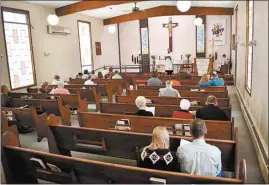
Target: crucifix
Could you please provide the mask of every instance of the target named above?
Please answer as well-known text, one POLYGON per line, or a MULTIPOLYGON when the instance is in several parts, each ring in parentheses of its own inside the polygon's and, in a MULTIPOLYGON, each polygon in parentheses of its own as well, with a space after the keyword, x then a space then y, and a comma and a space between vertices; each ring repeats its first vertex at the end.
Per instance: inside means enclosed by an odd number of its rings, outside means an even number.
POLYGON ((163 24, 163 27, 168 28, 169 36, 169 49, 171 53, 172 51, 172 32, 173 28, 174 28, 178 26, 178 23, 173 23, 172 21, 172 17, 169 17, 169 21, 168 24, 163 24))

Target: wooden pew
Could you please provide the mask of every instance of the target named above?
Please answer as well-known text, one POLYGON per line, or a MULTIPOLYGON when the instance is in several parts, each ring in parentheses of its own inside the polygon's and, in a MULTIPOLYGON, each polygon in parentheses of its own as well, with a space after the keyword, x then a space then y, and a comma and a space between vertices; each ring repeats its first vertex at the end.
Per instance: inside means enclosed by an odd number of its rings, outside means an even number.
MULTIPOLYGON (((123 125, 116 125, 116 121, 123 119, 128 119, 130 123, 130 131, 134 132, 147 133, 152 133, 155 127, 160 126, 168 127, 166 128, 173 133, 171 135, 185 135, 185 132, 190 132, 183 127, 180 129, 176 129, 175 126, 177 124, 190 124, 192 120, 188 119, 165 118, 151 117, 145 117, 129 115, 106 114, 102 113, 79 112, 78 114, 79 126, 88 128, 107 129, 115 129, 115 126, 120 127, 123 125)), ((206 138, 222 139, 227 140, 232 140, 234 129, 234 119, 231 121, 213 121, 207 120, 206 123, 208 132, 207 133, 206 138)))
MULTIPOLYGON (((145 96, 145 98, 152 100, 154 104, 158 104, 173 105, 180 105, 180 101, 183 99, 187 99, 192 102, 192 101, 196 101, 199 102, 199 105, 204 106, 207 98, 195 97, 183 97, 177 98, 167 97, 149 96, 145 96)), ((138 96, 115 96, 116 103, 134 103, 137 97, 138 96)), ((230 105, 230 101, 229 97, 227 98, 219 98, 217 99, 218 103, 218 106, 223 107, 229 107, 230 105)))
MULTIPOLYGON (((185 97, 202 97, 207 98, 209 95, 213 95, 217 97, 218 98, 227 98, 228 96, 228 92, 209 91, 180 91, 179 90, 180 96, 185 97)), ((148 91, 150 90, 128 90, 127 93, 127 95, 132 96, 157 96, 159 95, 159 91, 157 90, 153 91, 155 90, 148 91)))
POLYGON ((10 125, 8 124, 8 120, 6 115, 2 110, 1 112, 1 136, 6 132, 8 131, 14 134, 15 134, 16 137, 19 138, 19 134, 18 129, 16 125, 10 125))
MULTIPOLYGON (((173 88, 179 91, 191 91, 193 89, 199 91, 203 90, 206 91, 211 92, 211 91, 215 92, 218 91, 223 92, 227 91, 227 87, 225 86, 211 87, 207 87, 191 86, 173 86, 173 88)), ((159 90, 161 88, 165 88, 165 86, 152 86, 142 85, 138 85, 137 88, 137 90, 159 90)))
POLYGON ((111 183, 118 184, 127 184, 131 183, 142 184, 152 184, 151 177, 165 179, 167 184, 177 184, 181 183, 188 184, 210 184, 228 183, 235 184, 246 183, 247 179, 246 172, 246 162, 244 158, 240 163, 239 170, 239 177, 235 178, 211 177, 187 174, 183 173, 165 171, 115 164, 104 162, 83 159, 44 152, 21 148, 20 147, 18 139, 15 135, 7 131, 2 137, 2 160, 4 173, 7 184, 19 184, 23 183, 30 184, 37 184, 39 179, 61 184, 69 184, 73 183, 90 184, 88 183, 99 184, 111 183), (31 158, 40 159, 44 164, 49 163, 58 167, 62 172, 58 172, 32 165, 31 158))
POLYGON ((38 113, 39 112, 44 113, 58 115, 56 116, 61 116, 62 122, 65 125, 71 125, 71 120, 70 122, 71 114, 69 105, 64 106, 61 98, 60 98, 57 100, 53 100, 35 99, 28 99, 12 98, 11 101, 12 107, 22 107, 24 106, 35 107, 38 113))
MULTIPOLYGON (((130 132, 114 130, 107 130, 91 128, 73 127, 63 126, 55 123, 51 124, 49 123, 49 135, 48 139, 50 152, 53 153, 71 156, 71 151, 90 153, 97 154, 114 157, 134 160, 138 160, 136 153, 138 150, 150 144, 152 139, 152 134, 130 132)), ((236 172, 237 164, 237 149, 238 145, 237 128, 234 136, 235 140, 234 141, 228 140, 205 139, 207 143, 215 146, 219 148, 221 152, 222 163, 222 167, 223 171, 232 172, 236 172)), ((170 136, 170 150, 176 152, 182 138, 189 141, 193 140, 189 137, 177 136, 170 136)))
MULTIPOLYGON (((135 113, 138 109, 134 103, 133 104, 129 103, 108 103, 100 102, 100 111, 101 113, 118 114, 135 114, 135 113)), ((175 105, 169 105, 151 104, 146 105, 150 107, 155 107, 155 116, 160 117, 172 117, 173 112, 179 110, 179 106, 175 105)), ((231 107, 220 107, 227 115, 230 120, 231 120, 231 107)), ((201 108, 203 107, 201 106, 191 106, 189 110, 192 111, 196 111, 201 108)))
POLYGON ((26 126, 31 126, 36 128, 37 136, 37 140, 39 143, 42 139, 47 137, 47 128, 48 130, 47 121, 47 114, 45 113, 41 114, 43 115, 38 115, 35 108, 34 107, 26 108, 13 108, 3 107, 2 109, 2 113, 5 112, 9 111, 12 112, 16 120, 12 121, 13 120, 8 120, 9 125, 26 126))
MULTIPOLYGON (((83 99, 82 101, 80 94, 51 94, 25 93, 17 93, 11 92, 13 93, 9 93, 9 96, 13 98, 19 98, 28 100, 29 99, 33 99, 48 100, 52 100, 56 98, 54 97, 61 98, 63 102, 63 106, 70 105, 68 106, 72 109, 82 109, 86 111, 87 109, 88 104, 86 99, 83 99)), ((97 102, 96 99, 95 101, 97 102)))

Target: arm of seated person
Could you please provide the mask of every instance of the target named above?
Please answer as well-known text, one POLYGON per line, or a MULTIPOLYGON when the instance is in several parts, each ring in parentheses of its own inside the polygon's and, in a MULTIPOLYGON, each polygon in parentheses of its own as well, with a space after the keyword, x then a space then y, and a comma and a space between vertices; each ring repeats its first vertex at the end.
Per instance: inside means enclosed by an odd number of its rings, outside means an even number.
POLYGON ((197 84, 201 87, 208 87, 212 85, 212 81, 210 79, 210 81, 203 83, 202 83, 197 84))

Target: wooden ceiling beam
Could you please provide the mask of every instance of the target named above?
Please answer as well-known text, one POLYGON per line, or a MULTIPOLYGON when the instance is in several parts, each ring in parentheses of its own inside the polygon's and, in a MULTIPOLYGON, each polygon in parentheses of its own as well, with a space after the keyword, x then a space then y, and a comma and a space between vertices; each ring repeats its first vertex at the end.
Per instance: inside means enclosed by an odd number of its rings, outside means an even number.
POLYGON ((87 10, 91 10, 101 8, 108 6, 124 4, 129 3, 138 2, 142 0, 134 1, 128 0, 118 1, 114 1, 110 0, 110 1, 101 0, 97 1, 91 0, 84 1, 81 1, 76 3, 61 7, 55 9, 55 12, 57 16, 62 16, 71 14, 87 10))
POLYGON ((180 12, 177 8, 176 6, 158 6, 160 7, 150 8, 152 9, 147 9, 141 12, 136 12, 119 16, 107 19, 104 20, 104 25, 108 25, 113 24, 130 21, 142 19, 144 19, 152 17, 164 16, 181 15, 233 15, 233 8, 213 7, 192 7, 186 12, 180 12))

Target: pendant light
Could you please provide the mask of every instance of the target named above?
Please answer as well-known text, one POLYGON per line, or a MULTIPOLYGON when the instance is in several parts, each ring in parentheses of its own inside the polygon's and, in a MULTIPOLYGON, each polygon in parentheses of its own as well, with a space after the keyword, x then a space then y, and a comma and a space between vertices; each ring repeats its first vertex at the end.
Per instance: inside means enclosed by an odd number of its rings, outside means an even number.
POLYGON ((191 1, 178 1, 177 3, 177 7, 179 11, 184 12, 186 12, 190 9, 191 5, 191 1))

